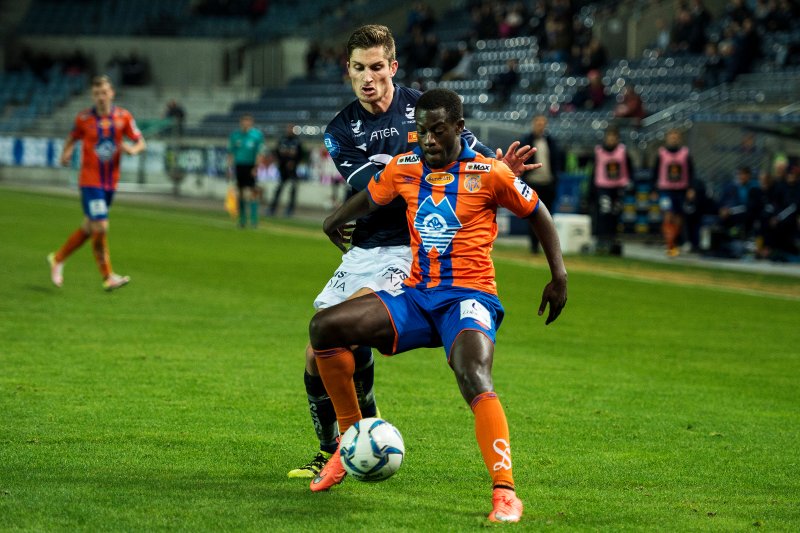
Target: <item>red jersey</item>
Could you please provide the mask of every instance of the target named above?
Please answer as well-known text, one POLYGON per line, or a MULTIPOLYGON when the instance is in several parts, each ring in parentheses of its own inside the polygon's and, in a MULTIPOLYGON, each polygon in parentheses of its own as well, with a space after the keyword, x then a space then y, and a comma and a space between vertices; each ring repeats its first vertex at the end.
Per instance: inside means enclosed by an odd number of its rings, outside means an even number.
POLYGON ((410 275, 405 281, 406 285, 418 288, 429 288, 439 286, 457 286, 497 294, 494 268, 490 254, 497 234, 496 211, 499 206, 505 207, 521 218, 529 216, 538 207, 538 197, 535 191, 521 180, 501 161, 478 154, 472 150, 462 140, 462 151, 457 161, 445 169, 430 169, 424 161, 419 148, 393 158, 389 164, 370 181, 367 190, 372 200, 379 205, 386 205, 399 195, 407 202, 406 218, 410 233, 413 263, 410 275))
POLYGON ((131 113, 123 108, 112 106, 110 114, 106 116, 99 116, 94 108, 85 110, 79 113, 76 118, 74 127, 70 134, 71 138, 82 141, 82 160, 79 181, 79 187, 97 187, 106 190, 115 190, 119 179, 120 146, 124 135, 136 143, 142 136, 131 113))

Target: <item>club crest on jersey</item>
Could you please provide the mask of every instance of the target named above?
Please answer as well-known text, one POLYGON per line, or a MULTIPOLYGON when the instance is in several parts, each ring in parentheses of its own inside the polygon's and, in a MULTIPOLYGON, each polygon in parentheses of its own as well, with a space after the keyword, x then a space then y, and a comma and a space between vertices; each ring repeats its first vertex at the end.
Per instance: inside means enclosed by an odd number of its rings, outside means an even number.
POLYGON ((405 117, 410 120, 413 120, 414 118, 415 111, 415 107, 410 105, 411 104, 407 104, 405 110, 405 117))
POLYGON ((481 176, 478 174, 466 174, 464 181, 464 188, 469 192, 475 192, 481 189, 481 176))
POLYGON ((437 204, 432 197, 428 196, 419 206, 414 221, 414 227, 420 236, 425 253, 429 253, 435 248, 441 256, 450 245, 455 235, 462 225, 447 197, 442 198, 437 204))
POLYGON ((400 165, 416 164, 420 162, 420 157, 415 154, 410 155, 406 155, 402 156, 398 159, 397 164, 400 165))
POLYGON ((483 172, 483 173, 491 171, 491 164, 476 162, 470 162, 465 165, 465 171, 468 172, 483 172))
POLYGON ((409 143, 414 143, 418 142, 418 135, 416 130, 414 131, 409 131, 407 136, 408 142, 409 143))
POLYGON ((533 189, 529 186, 523 181, 517 177, 514 181, 514 185, 517 190, 521 196, 523 196, 526 200, 530 201, 532 199, 533 189))
POLYGON ((432 185, 446 185, 452 183, 455 179, 454 175, 449 173, 438 172, 428 174, 425 178, 426 182, 432 185))
POLYGON ((362 129, 362 121, 360 120, 356 120, 354 121, 350 121, 350 126, 352 131, 354 135, 358 136, 363 134, 364 133, 362 129))
POLYGON ((116 146, 112 140, 107 138, 103 138, 95 146, 94 151, 98 158, 102 162, 106 162, 111 161, 113 157, 116 150, 116 146))

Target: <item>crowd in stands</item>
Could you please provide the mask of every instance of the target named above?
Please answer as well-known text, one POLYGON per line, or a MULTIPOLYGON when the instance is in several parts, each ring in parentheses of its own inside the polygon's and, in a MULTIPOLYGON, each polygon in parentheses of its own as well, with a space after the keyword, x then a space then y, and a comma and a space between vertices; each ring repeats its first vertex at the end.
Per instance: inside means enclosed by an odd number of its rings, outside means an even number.
POLYGON ((24 47, 20 54, 10 62, 6 70, 10 72, 18 72, 31 71, 39 82, 47 83, 55 70, 66 75, 78 75, 91 73, 95 68, 90 57, 80 50, 76 49, 66 54, 56 55, 45 52, 38 52, 24 47))
POLYGON ((800 161, 792 161, 784 154, 778 154, 769 168, 762 170, 756 179, 750 167, 744 164, 738 168, 734 177, 722 188, 716 202, 709 202, 711 208, 712 254, 724 257, 739 258, 747 256, 778 261, 800 262, 800 250, 798 246, 800 231, 800 161))
POLYGON ((266 14, 269 8, 270 0, 201 0, 200 2, 196 2, 193 7, 194 13, 205 16, 215 16, 228 17, 226 16, 248 17, 253 21, 257 21, 266 14))

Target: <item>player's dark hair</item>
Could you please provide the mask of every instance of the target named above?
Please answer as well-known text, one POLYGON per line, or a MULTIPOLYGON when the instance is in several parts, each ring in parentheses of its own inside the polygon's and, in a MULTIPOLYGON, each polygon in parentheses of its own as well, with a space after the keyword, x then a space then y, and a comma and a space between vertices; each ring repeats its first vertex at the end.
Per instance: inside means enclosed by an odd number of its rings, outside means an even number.
POLYGON ((453 123, 463 118, 463 105, 460 96, 455 92, 448 89, 437 88, 428 90, 421 95, 416 105, 416 109, 422 109, 429 111, 444 108, 447 121, 453 123))
POLYGON ((354 49, 367 49, 377 47, 383 47, 385 57, 390 63, 396 60, 396 51, 394 38, 389 28, 383 25, 370 24, 362 26, 353 32, 350 37, 347 44, 347 48, 348 60, 351 56, 354 49))

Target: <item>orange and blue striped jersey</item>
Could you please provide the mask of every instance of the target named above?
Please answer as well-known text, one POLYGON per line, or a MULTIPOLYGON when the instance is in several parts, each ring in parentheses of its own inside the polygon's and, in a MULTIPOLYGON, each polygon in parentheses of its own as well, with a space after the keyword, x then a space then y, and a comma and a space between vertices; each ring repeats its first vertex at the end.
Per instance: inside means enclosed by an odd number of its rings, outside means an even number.
POLYGON ((497 233, 496 212, 498 207, 505 207, 521 218, 531 215, 538 206, 538 197, 535 191, 521 180, 501 161, 478 154, 469 148, 462 139, 462 148, 459 158, 446 169, 430 169, 425 162, 420 148, 395 157, 384 169, 373 177, 366 190, 375 204, 386 205, 399 195, 407 202, 406 218, 410 233, 413 263, 410 276, 405 281, 408 286, 424 289, 440 286, 454 286, 470 288, 497 295, 494 267, 490 255, 497 233))
POLYGON ((79 187, 95 187, 107 190, 115 190, 119 179, 120 145, 124 136, 135 142, 142 136, 131 113, 123 108, 113 106, 109 115, 105 116, 99 116, 94 108, 82 111, 77 115, 73 129, 70 134, 71 138, 82 141, 82 148, 81 153, 82 159, 79 180, 79 187))

